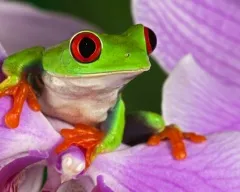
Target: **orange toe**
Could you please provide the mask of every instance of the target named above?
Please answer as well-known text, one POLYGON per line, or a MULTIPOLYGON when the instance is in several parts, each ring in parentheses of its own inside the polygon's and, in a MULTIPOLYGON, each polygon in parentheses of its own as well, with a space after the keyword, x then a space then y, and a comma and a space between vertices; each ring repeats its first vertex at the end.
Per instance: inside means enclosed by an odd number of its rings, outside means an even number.
POLYGON ((197 133, 183 133, 183 136, 184 138, 189 140, 195 143, 201 143, 207 140, 205 136, 196 134, 197 133))
POLYGON ((96 148, 102 140, 104 135, 101 131, 95 128, 89 126, 83 125, 78 125, 73 129, 62 129, 60 133, 63 137, 64 138, 63 142, 56 147, 55 152, 58 154, 66 150, 71 146, 73 145, 78 147, 84 150, 85 152, 86 163, 86 167, 88 167, 91 163, 94 156, 94 153, 96 148))
POLYGON ((10 111, 5 115, 5 123, 8 128, 13 128, 11 129, 18 127, 19 123, 20 115, 19 113, 15 113, 10 111))
POLYGON ((161 132, 154 135, 150 137, 147 143, 149 145, 155 145, 159 144, 161 140, 168 139, 170 142, 172 149, 172 153, 175 159, 180 160, 185 159, 187 155, 186 148, 185 149, 184 139, 187 139, 195 143, 200 143, 206 141, 206 137, 201 135, 197 135, 196 133, 185 133, 180 131, 177 126, 173 125, 168 125, 170 126, 166 126, 164 130, 161 132))
POLYGON ((8 112, 5 117, 5 123, 8 128, 14 128, 18 127, 20 119, 20 117, 24 103, 27 99, 27 101, 31 109, 35 111, 39 111, 40 109, 40 107, 38 103, 37 98, 35 95, 33 90, 26 80, 21 80, 18 84, 5 90, 1 92, 0 93, 0 97, 5 96, 12 96, 13 98, 13 105, 12 107, 8 112))

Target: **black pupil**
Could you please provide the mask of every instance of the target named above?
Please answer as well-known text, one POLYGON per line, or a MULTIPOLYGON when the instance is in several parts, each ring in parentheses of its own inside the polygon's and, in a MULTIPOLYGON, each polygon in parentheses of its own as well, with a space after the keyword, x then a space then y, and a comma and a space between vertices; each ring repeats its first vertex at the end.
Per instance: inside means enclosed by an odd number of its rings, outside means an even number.
POLYGON ((156 48, 157 42, 157 38, 154 32, 150 29, 148 29, 149 39, 152 50, 152 51, 156 48))
POLYGON ((79 45, 79 50, 81 54, 84 58, 89 58, 94 52, 96 48, 96 46, 94 42, 91 38, 85 37, 81 40, 81 41, 79 45))

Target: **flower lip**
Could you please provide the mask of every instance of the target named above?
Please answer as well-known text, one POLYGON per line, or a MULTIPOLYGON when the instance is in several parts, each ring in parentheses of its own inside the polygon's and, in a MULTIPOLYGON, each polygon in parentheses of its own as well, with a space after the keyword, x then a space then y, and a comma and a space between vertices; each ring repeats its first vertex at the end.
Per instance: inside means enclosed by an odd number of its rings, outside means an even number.
POLYGON ((79 176, 83 174, 86 166, 85 163, 85 157, 83 152, 77 147, 73 146, 68 149, 68 150, 63 152, 58 155, 56 163, 56 167, 55 167, 58 172, 62 174, 62 180, 63 182, 71 179, 75 179, 79 176))

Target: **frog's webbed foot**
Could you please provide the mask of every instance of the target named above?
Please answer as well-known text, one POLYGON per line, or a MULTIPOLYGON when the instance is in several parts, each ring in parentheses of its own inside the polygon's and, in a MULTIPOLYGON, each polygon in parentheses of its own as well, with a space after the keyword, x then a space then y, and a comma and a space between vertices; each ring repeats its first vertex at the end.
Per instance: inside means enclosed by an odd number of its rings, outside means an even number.
POLYGON ((187 155, 186 149, 185 148, 184 139, 187 139, 195 143, 201 143, 205 141, 206 141, 206 137, 195 133, 189 132, 190 133, 181 132, 177 126, 175 125, 168 125, 170 126, 166 126, 164 130, 161 132, 154 135, 150 137, 147 143, 148 145, 152 145, 153 146, 159 144, 161 140, 168 139, 170 140, 170 142, 172 149, 172 153, 175 159, 180 160, 184 159, 187 155))
POLYGON ((6 126, 10 128, 14 128, 18 127, 19 123, 19 121, 23 106, 23 105, 26 100, 28 104, 31 109, 35 111, 39 111, 40 110, 40 106, 35 95, 34 91, 29 83, 24 79, 21 79, 16 85, 10 86, 6 86, 6 88, 1 90, 0 91, 0 97, 7 96, 12 96, 13 98, 13 105, 12 107, 5 116, 5 122, 6 126))
POLYGON ((57 154, 58 154, 64 151, 72 145, 76 146, 84 150, 85 152, 86 164, 86 168, 88 168, 96 154, 95 153, 96 149, 101 142, 104 136, 103 132, 96 128, 81 124, 79 124, 73 129, 62 129, 60 133, 63 137, 64 138, 63 142, 59 145, 57 147, 55 150, 57 154))

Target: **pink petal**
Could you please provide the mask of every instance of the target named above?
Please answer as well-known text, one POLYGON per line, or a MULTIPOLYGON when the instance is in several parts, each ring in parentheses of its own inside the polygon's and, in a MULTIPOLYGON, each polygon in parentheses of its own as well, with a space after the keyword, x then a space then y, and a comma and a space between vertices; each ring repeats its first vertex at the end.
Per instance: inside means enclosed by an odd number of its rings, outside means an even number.
POLYGON ((63 14, 54 13, 37 9, 26 4, 13 2, 8 2, 0 1, 0 22, 1 26, 0 35, 0 41, 6 50, 8 54, 16 52, 22 49, 34 46, 41 45, 46 47, 57 44, 62 41, 71 38, 72 35, 81 30, 86 29, 90 29, 97 30, 95 27, 82 20, 77 19, 63 14))
POLYGON ((183 57, 187 54, 192 54, 200 66, 210 73, 226 82, 233 82, 240 85, 240 67, 239 63, 240 57, 240 29, 239 25, 240 19, 240 0, 220 0, 216 2, 212 0, 175 0, 167 1, 161 0, 157 1, 145 0, 132 0, 133 15, 136 23, 141 23, 151 28, 157 33, 158 43, 154 56, 161 65, 169 72, 170 72, 179 61, 183 57))
POLYGON ((0 187, 9 178, 20 171, 27 166, 40 160, 48 158, 50 152, 54 146, 58 143, 61 138, 59 134, 55 131, 44 116, 39 112, 33 112, 25 103, 23 110, 19 127, 15 129, 8 129, 5 125, 4 120, 4 116, 9 109, 11 105, 11 101, 9 97, 5 97, 0 99, 0 181, 1 179, 0 187))
POLYGON ((240 120, 239 116, 240 112, 240 87, 229 83, 222 83, 201 69, 196 63, 190 55, 181 60, 181 61, 172 72, 166 82, 163 91, 163 100, 162 109, 164 118, 167 123, 177 123, 184 131, 194 131, 204 133, 211 133, 219 131, 234 130, 240 130, 240 120))
POLYGON ((158 146, 152 147, 141 145, 127 149, 111 153, 103 154, 97 157, 93 164, 88 171, 88 175, 94 179, 99 175, 103 175, 106 186, 107 185, 115 192, 121 192, 126 191, 131 192, 140 191, 155 192, 159 191, 184 192, 204 192, 208 191, 215 192, 236 192, 240 191, 240 187, 239 183, 240 177, 240 147, 240 132, 225 132, 223 133, 209 135, 206 143, 200 144, 194 144, 186 142, 187 146, 188 155, 187 159, 180 161, 174 160, 172 156, 168 145, 164 142, 158 146))
POLYGON ((97 178, 97 184, 92 191, 93 192, 114 192, 105 184, 103 176, 99 175, 97 178))
POLYGON ((12 105, 10 98, 6 97, 0 99, 0 159, 5 159, 13 156, 17 154, 23 154, 24 152, 28 152, 34 150, 44 151, 49 150, 61 139, 60 135, 55 131, 44 116, 39 112, 33 112, 25 103, 20 119, 20 124, 18 128, 14 129, 9 129, 5 127, 4 118, 5 115, 12 105))

